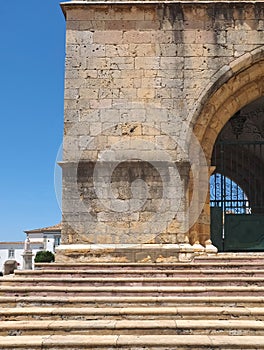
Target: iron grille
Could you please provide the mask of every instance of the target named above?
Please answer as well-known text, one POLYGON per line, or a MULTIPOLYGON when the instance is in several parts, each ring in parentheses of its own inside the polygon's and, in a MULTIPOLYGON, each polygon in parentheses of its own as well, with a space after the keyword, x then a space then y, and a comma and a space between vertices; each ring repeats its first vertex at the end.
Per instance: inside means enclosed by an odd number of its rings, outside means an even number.
POLYGON ((245 142, 237 141, 231 142, 221 141, 216 144, 213 152, 212 163, 216 168, 210 180, 210 201, 211 207, 220 207, 225 214, 264 214, 264 142, 245 142))

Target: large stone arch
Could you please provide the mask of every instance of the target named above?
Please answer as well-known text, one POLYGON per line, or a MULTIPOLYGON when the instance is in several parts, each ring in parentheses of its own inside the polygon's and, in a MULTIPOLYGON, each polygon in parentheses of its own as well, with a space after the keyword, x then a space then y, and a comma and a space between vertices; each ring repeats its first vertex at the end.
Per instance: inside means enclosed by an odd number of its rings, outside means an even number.
MULTIPOLYGON (((264 46, 240 57, 221 69, 215 76, 213 82, 199 101, 199 107, 194 112, 192 121, 194 133, 200 143, 203 150, 209 167, 208 178, 208 184, 211 173, 215 170, 211 166, 211 158, 215 142, 223 127, 234 114, 242 108, 260 97, 264 95, 264 46)), ((190 231, 190 240, 192 244, 210 245, 210 197, 208 188, 207 199, 202 212, 197 222, 190 231)))
POLYGON ((194 126, 194 134, 198 139, 204 151, 209 165, 215 141, 223 127, 227 122, 237 111, 251 102, 264 95, 264 46, 244 55, 230 63, 230 65, 224 67, 215 75, 213 84, 208 88, 206 92, 201 98, 199 102, 199 106, 194 113, 192 123, 194 126))

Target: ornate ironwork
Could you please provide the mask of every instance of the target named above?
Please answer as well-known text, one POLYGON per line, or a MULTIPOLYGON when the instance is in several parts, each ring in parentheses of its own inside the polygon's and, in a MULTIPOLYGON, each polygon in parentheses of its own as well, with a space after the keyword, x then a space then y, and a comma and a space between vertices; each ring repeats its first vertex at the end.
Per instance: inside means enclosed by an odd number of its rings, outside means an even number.
POLYGON ((233 134, 235 135, 237 139, 243 133, 244 125, 247 119, 245 115, 241 114, 241 110, 234 114, 234 115, 230 120, 231 125, 233 134))
POLYGON ((210 183, 210 197, 211 207, 221 207, 223 211, 227 214, 250 214, 251 210, 249 201, 245 193, 241 187, 236 183, 227 177, 221 174, 217 173, 211 176, 210 183))

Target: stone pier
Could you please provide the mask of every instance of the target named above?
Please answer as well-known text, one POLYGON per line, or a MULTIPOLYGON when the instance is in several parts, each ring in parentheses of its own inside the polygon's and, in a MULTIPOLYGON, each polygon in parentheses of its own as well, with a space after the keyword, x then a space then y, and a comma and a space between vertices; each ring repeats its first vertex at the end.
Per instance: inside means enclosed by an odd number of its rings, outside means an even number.
POLYGON ((189 260, 196 254, 217 253, 210 239, 210 213, 208 189, 213 145, 223 126, 237 110, 263 94, 263 2, 217 2, 196 3, 185 1, 169 2, 109 1, 104 2, 84 1, 70 1, 61 4, 66 20, 66 55, 64 137, 63 160, 60 164, 63 171, 63 213, 62 244, 57 250, 56 258, 58 262, 73 261, 87 262, 92 261, 166 261, 189 260), (245 98, 243 94, 247 84, 251 84, 245 98))

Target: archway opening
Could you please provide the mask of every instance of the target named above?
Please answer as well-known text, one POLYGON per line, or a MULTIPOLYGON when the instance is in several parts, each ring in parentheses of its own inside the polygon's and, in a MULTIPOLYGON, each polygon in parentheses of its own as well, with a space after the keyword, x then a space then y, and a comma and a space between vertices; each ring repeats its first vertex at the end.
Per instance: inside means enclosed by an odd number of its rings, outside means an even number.
POLYGON ((261 97, 240 110, 227 122, 218 136, 214 146, 211 163, 214 168, 214 171, 210 179, 211 234, 211 238, 214 244, 218 247, 219 251, 264 251, 264 233, 263 229, 264 225, 264 97, 261 97))

